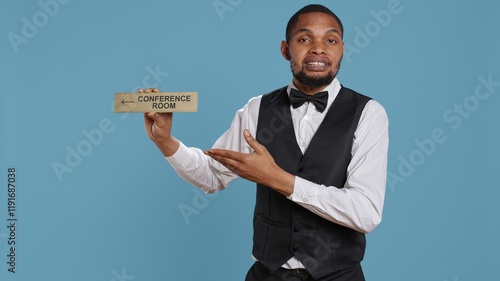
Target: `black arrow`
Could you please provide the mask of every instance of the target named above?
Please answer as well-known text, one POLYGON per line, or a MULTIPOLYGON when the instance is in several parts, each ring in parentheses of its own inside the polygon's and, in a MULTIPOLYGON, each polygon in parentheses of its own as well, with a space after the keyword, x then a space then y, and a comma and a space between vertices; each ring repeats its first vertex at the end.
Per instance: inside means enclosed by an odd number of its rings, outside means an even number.
POLYGON ((127 103, 134 103, 134 101, 130 101, 122 100, 121 104, 122 103, 124 105, 127 103))

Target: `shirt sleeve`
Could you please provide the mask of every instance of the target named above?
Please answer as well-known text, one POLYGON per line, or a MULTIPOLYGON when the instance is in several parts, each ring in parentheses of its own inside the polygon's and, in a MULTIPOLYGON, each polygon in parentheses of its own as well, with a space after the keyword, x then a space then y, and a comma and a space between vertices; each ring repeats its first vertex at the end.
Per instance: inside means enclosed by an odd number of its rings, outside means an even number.
POLYGON ((388 119, 385 110, 378 102, 372 100, 367 103, 362 113, 355 135, 352 150, 352 158, 347 170, 347 178, 344 188, 339 188, 317 184, 296 176, 293 193, 288 198, 316 214, 335 223, 345 226, 360 232, 366 233, 372 231, 381 221, 385 195, 387 167, 388 141, 388 119))
MULTIPOLYGON (((181 142, 178 150, 171 156, 165 158, 170 164, 179 176, 206 193, 214 193, 226 188, 229 183, 239 176, 228 169, 221 164, 205 154, 201 149, 194 147, 188 147, 181 142)), ((230 127, 214 144, 212 148, 226 149, 250 154, 252 150, 246 142, 243 136, 243 130, 248 129, 254 136, 256 131, 258 113, 260 105, 260 96, 250 100, 243 108, 237 111, 230 127)))

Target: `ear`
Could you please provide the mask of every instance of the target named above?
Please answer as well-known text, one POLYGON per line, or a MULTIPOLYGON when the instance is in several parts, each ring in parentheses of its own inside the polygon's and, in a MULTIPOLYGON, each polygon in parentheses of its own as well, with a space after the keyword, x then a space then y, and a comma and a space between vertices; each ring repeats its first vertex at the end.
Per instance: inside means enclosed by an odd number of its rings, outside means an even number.
POLYGON ((281 53, 284 58, 288 61, 290 61, 291 58, 289 49, 288 44, 284 39, 281 43, 281 53))

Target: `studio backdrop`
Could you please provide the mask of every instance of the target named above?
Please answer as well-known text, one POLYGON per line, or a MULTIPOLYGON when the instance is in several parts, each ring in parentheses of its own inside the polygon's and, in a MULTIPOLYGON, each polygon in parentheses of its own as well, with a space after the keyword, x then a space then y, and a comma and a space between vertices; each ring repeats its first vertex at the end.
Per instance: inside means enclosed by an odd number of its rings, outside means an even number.
MULTIPOLYGON (((249 99, 286 85, 291 81, 289 63, 279 54, 288 18, 309 1, 190 0, 94 1, 58 0, 23 1, 1 0, 0 11, 0 280, 17 281, 42 280, 106 281, 179 280, 242 280, 253 261, 251 257, 253 208, 255 203, 255 185, 239 178, 221 193, 206 195, 179 178, 146 134, 141 113, 113 113, 113 97, 116 92, 135 92, 139 88, 154 87, 166 92, 199 92, 199 112, 174 114, 173 134, 188 146, 208 149, 229 126, 234 115, 249 99)), ((472 1, 388 0, 338 1, 316 1, 331 8, 343 21, 345 50, 338 78, 341 83, 382 103, 390 119, 390 144, 387 186, 383 222, 367 238, 367 252, 362 264, 367 280, 406 281, 433 281, 500 280, 500 219, 499 149, 500 91, 500 2, 491 0, 472 1)))

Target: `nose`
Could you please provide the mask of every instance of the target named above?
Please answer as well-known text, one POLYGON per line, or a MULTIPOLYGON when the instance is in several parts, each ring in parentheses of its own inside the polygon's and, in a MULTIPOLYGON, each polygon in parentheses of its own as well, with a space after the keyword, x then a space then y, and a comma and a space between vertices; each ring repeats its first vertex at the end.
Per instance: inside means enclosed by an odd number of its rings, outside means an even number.
POLYGON ((310 53, 312 53, 316 55, 321 55, 326 53, 326 49, 322 42, 318 42, 311 46, 310 53))

